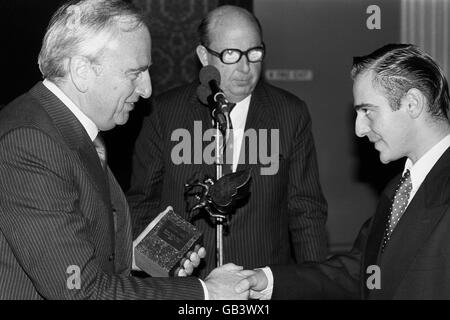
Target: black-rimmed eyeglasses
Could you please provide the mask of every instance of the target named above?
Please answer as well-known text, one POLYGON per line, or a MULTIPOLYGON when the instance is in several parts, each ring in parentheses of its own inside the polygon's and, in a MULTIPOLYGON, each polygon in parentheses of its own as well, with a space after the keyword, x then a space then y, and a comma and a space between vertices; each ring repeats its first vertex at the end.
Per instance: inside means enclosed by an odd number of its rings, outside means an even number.
POLYGON ((240 61, 242 55, 246 55, 248 62, 255 63, 260 62, 263 60, 265 53, 265 46, 263 42, 261 46, 254 47, 247 50, 246 51, 242 51, 238 49, 231 48, 225 49, 219 53, 211 49, 206 46, 204 46, 208 52, 217 57, 220 58, 221 62, 225 64, 234 64, 240 61))

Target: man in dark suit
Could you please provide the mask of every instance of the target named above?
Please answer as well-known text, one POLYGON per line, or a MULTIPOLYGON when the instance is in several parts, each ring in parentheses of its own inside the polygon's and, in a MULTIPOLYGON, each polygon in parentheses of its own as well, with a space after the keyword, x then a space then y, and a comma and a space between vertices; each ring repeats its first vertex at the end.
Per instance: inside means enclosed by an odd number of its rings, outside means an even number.
MULTIPOLYGON (((200 43, 196 51, 202 66, 213 66, 219 70, 221 80, 220 86, 228 100, 236 104, 230 115, 234 134, 232 172, 252 168, 251 195, 247 203, 237 209, 232 216, 223 238, 223 260, 252 268, 270 263, 282 263, 312 261, 320 261, 325 258, 327 250, 325 222, 327 207, 320 185, 310 117, 306 104, 294 95, 265 83, 260 78, 261 66, 265 51, 261 29, 256 17, 244 9, 232 6, 222 6, 210 12, 199 27, 200 43), (243 139, 244 130, 258 136, 258 142, 243 139), (260 156, 265 147, 271 158, 269 164, 260 156), (267 137, 257 135, 266 131, 267 137), (258 161, 250 162, 257 155, 258 161)), ((216 177, 216 166, 204 157, 204 151, 211 142, 208 138, 202 139, 205 132, 213 127, 209 109, 199 101, 196 92, 199 83, 196 81, 188 85, 174 89, 154 99, 151 113, 145 121, 135 146, 131 187, 127 194, 132 214, 134 234, 138 234, 163 208, 171 204, 180 215, 185 215, 184 184, 193 178, 216 177), (176 137, 183 132, 188 134, 188 150, 178 153, 179 143, 187 143, 176 137)), ((210 254, 216 247, 216 233, 214 223, 200 216, 193 221, 204 232, 204 245, 210 254)), ((200 275, 205 275, 217 264, 214 255, 208 255, 200 275)))
POLYGON ((367 136, 380 153, 380 160, 384 163, 407 157, 403 173, 392 180, 382 194, 375 215, 364 224, 349 254, 333 256, 324 263, 295 266, 272 266, 260 270, 238 285, 243 289, 253 288, 252 297, 261 297, 261 290, 267 299, 271 294, 273 299, 332 298, 391 299, 448 299, 450 295, 450 198, 450 126, 448 117, 450 104, 448 84, 443 72, 430 56, 411 45, 388 45, 365 57, 355 58, 352 71, 354 103, 357 114, 355 125, 356 136, 367 136))
MULTIPOLYGON (((54 15, 47 30, 39 57, 39 67, 45 79, 4 108, 0 114, 0 299, 185 299, 246 298, 249 294, 235 295, 232 284, 242 277, 237 273, 242 268, 229 264, 214 270, 205 281, 190 277, 138 279, 130 275, 133 260, 130 216, 125 197, 106 163, 105 150, 98 136, 99 131, 108 130, 127 121, 134 104, 140 97, 147 98, 152 94, 148 68, 151 63, 151 41, 149 32, 138 12, 129 4, 115 0, 81 0, 63 5, 54 15)), ((199 257, 194 255, 186 267, 199 263, 199 257)))

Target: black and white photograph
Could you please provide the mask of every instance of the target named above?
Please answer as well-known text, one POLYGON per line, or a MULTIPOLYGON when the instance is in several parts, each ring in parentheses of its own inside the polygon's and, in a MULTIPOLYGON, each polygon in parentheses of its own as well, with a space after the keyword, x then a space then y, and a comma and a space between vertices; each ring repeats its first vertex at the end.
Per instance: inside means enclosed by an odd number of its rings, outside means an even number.
POLYGON ((158 306, 169 316, 185 319, 236 317, 278 318, 285 307, 294 310, 301 300, 450 300, 450 97, 448 83, 450 72, 450 0, 2 0, 0 4, 0 27, 2 84, 0 91, 0 300, 164 300, 172 303, 158 306))

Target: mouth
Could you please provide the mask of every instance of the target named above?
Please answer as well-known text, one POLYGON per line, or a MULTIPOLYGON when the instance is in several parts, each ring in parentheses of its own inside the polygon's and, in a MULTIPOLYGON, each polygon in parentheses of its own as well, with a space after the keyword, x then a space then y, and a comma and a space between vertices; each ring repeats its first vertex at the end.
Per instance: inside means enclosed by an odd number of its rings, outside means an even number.
POLYGON ((128 106, 129 111, 130 111, 134 109, 134 106, 135 102, 125 102, 125 105, 128 106))
POLYGON ((369 142, 373 144, 374 148, 377 149, 377 145, 378 147, 380 140, 381 142, 381 139, 374 137, 376 138, 370 137, 368 137, 369 142))
POLYGON ((367 135, 367 137, 370 142, 375 144, 376 143, 380 141, 381 139, 380 137, 373 135, 367 135))
POLYGON ((374 146, 375 149, 379 151, 380 151, 380 141, 382 140, 377 140, 373 142, 374 146))
POLYGON ((233 81, 239 85, 244 85, 248 83, 249 83, 250 79, 236 79, 233 81))

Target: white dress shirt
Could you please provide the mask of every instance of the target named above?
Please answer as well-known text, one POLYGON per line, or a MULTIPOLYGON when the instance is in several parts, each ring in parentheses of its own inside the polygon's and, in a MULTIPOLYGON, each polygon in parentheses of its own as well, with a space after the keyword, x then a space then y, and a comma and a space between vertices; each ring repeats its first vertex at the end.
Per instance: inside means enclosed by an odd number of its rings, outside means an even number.
POLYGON ((233 130, 233 160, 232 171, 235 172, 238 164, 244 133, 246 121, 248 113, 250 101, 252 96, 250 95, 244 99, 236 104, 236 105, 233 109, 230 114, 233 130))

